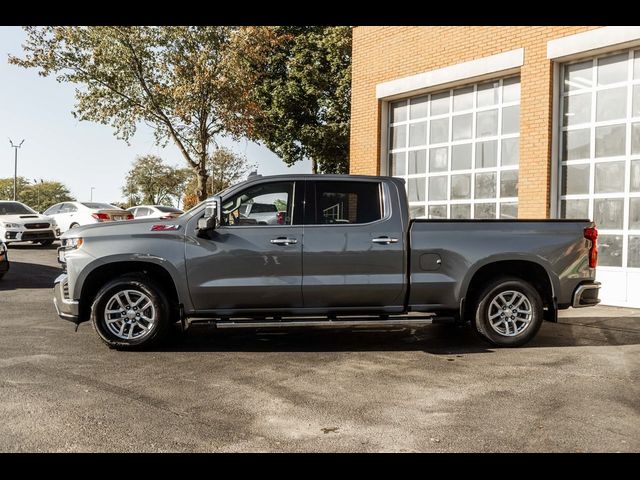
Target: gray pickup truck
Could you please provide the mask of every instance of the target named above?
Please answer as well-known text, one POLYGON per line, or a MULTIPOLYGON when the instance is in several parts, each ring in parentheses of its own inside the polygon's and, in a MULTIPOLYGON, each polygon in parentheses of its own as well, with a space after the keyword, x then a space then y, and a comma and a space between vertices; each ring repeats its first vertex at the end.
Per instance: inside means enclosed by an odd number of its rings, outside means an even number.
POLYGON ((467 322, 485 339, 495 346, 519 346, 533 338, 544 320, 556 321, 558 309, 597 305, 599 285, 595 280, 597 230, 590 220, 410 220, 403 179, 388 177, 325 175, 290 175, 267 177, 256 176, 206 200, 173 220, 146 219, 78 227, 64 234, 58 253, 64 272, 55 281, 54 300, 59 316, 77 324, 91 320, 99 336, 109 347, 127 349, 146 347, 167 337, 174 323, 186 328, 193 322, 207 321, 221 328, 416 326, 442 317, 467 322), (282 219, 280 224, 260 224, 240 213, 251 202, 278 204, 282 219))

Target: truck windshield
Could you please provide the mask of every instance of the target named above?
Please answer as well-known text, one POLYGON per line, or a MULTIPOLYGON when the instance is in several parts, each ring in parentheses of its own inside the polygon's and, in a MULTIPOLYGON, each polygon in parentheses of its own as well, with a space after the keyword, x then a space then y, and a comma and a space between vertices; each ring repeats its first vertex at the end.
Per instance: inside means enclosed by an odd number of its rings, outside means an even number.
POLYGON ((18 202, 0 202, 0 215, 14 215, 33 214, 38 213, 25 205, 18 202))

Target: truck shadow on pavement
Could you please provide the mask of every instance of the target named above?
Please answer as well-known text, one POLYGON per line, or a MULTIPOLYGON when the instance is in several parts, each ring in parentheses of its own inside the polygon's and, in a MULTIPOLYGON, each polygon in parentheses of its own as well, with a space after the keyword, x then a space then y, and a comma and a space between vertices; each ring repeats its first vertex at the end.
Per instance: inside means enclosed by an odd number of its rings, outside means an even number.
POLYGON ((10 269, 0 282, 0 291, 4 291, 22 289, 36 289, 53 288, 55 278, 62 272, 60 268, 41 264, 20 262, 12 261, 10 257, 10 269))
MULTIPOLYGON (((468 325, 435 324, 418 329, 375 330, 290 330, 286 332, 273 330, 217 331, 213 327, 192 326, 189 331, 176 337, 170 344, 157 348, 158 351, 196 352, 310 352, 423 351, 430 354, 451 356, 475 353, 493 353, 502 349, 490 345, 476 336, 468 325)), ((592 325, 568 323, 545 323, 535 338, 519 349, 561 347, 640 345, 640 319, 636 319, 639 326, 634 330, 605 328, 597 325, 616 318, 591 319, 592 325)))

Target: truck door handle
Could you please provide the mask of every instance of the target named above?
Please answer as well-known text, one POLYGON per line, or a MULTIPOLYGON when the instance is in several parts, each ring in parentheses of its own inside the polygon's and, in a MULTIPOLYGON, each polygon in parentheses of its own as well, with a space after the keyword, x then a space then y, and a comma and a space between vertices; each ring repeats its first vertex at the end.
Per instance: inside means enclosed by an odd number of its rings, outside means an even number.
POLYGON ((297 239, 291 238, 282 237, 278 237, 278 238, 271 239, 270 242, 271 244, 280 245, 284 245, 297 244, 297 239))
POLYGON ((381 244, 386 244, 397 243, 399 239, 395 238, 391 238, 387 236, 383 236, 372 239, 373 244, 374 243, 381 244))

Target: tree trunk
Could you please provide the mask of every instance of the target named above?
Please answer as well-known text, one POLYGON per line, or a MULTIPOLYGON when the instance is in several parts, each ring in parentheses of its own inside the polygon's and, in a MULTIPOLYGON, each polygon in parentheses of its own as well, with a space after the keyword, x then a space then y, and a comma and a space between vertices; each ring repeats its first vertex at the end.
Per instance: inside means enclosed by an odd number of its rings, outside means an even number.
POLYGON ((316 160, 312 158, 311 160, 312 164, 312 172, 313 174, 317 174, 318 173, 317 168, 317 162, 316 160))
POLYGON ((203 161, 198 169, 196 173, 197 175, 197 195, 199 201, 204 201, 208 197, 207 190, 207 183, 209 176, 206 170, 206 163, 203 161))

